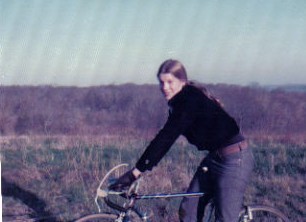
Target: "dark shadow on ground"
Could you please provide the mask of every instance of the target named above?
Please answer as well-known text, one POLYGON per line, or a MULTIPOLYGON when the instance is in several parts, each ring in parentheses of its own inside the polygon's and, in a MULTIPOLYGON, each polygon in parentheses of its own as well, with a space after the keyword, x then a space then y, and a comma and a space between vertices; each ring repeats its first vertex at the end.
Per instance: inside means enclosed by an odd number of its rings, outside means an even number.
POLYGON ((3 177, 1 177, 1 192, 3 196, 14 197, 12 198, 18 199, 23 203, 33 210, 33 213, 32 213, 28 216, 35 219, 35 221, 44 222, 56 222, 57 220, 51 213, 45 210, 46 206, 46 203, 35 195, 35 194, 22 188, 16 184, 8 181, 3 177))

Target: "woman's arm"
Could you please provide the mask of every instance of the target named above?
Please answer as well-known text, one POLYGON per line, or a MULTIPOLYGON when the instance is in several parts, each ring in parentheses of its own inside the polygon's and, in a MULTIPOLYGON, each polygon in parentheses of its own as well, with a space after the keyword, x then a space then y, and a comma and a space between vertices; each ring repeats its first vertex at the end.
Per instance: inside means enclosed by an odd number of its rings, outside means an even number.
POLYGON ((195 100, 191 98, 187 100, 178 101, 173 107, 172 111, 170 114, 166 123, 156 136, 151 142, 145 151, 136 164, 136 167, 139 171, 143 172, 147 170, 151 170, 155 166, 156 166, 159 162, 169 150, 178 137, 186 131, 192 125, 196 118, 197 112, 197 104, 195 100))

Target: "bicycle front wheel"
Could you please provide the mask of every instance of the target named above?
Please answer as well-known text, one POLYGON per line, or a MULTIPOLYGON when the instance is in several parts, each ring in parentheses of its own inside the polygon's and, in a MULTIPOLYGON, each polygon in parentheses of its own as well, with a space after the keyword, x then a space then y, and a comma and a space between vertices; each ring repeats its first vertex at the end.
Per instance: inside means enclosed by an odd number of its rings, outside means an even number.
POLYGON ((244 209, 240 214, 240 218, 239 222, 289 222, 289 219, 280 211, 274 208, 266 206, 261 206, 257 205, 259 206, 249 206, 244 209))
POLYGON ((102 214, 94 214, 88 215, 76 220, 75 222, 114 222, 118 217, 118 215, 114 214, 100 213, 102 214))

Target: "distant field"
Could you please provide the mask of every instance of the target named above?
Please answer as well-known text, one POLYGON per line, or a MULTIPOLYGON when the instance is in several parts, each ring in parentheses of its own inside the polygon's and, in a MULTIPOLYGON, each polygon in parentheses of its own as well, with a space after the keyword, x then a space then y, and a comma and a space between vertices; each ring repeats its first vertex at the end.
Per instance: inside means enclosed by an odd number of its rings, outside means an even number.
MULTIPOLYGON (((3 215, 11 215, 9 221, 13 221, 17 214, 23 219, 31 217, 62 221, 70 221, 88 213, 97 212, 93 200, 96 188, 104 174, 113 166, 125 162, 133 164, 140 155, 148 141, 126 136, 109 136, 107 137, 3 137, 0 142, 1 148, 3 211, 3 215)), ((282 211, 293 221, 303 221, 306 217, 306 189, 305 182, 306 156, 306 144, 296 145, 288 143, 260 143, 251 141, 251 146, 254 152, 256 164, 251 183, 245 196, 245 202, 263 204, 274 206, 282 211)), ((181 191, 185 189, 199 161, 204 157, 205 153, 199 155, 195 148, 182 141, 177 142, 158 167, 144 177, 145 185, 140 189, 144 192, 160 192, 181 191)), ((155 221, 176 221, 178 206, 180 199, 155 201, 148 207, 154 209, 155 221)))

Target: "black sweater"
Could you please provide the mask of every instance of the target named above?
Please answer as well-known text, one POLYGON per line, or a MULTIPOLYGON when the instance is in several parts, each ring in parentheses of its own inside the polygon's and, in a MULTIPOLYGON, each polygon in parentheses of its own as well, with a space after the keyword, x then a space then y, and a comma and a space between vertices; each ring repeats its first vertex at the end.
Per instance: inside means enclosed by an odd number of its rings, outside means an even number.
POLYGON ((185 136, 190 143, 194 145, 200 150, 206 150, 213 151, 217 149, 243 140, 243 136, 240 135, 238 126, 235 120, 225 112, 223 108, 210 99, 199 89, 191 85, 185 85, 181 91, 168 101, 169 109, 169 116, 166 123, 149 145, 136 164, 136 168, 143 172, 147 170, 151 170, 162 158, 168 151, 177 138, 181 135, 185 136))

